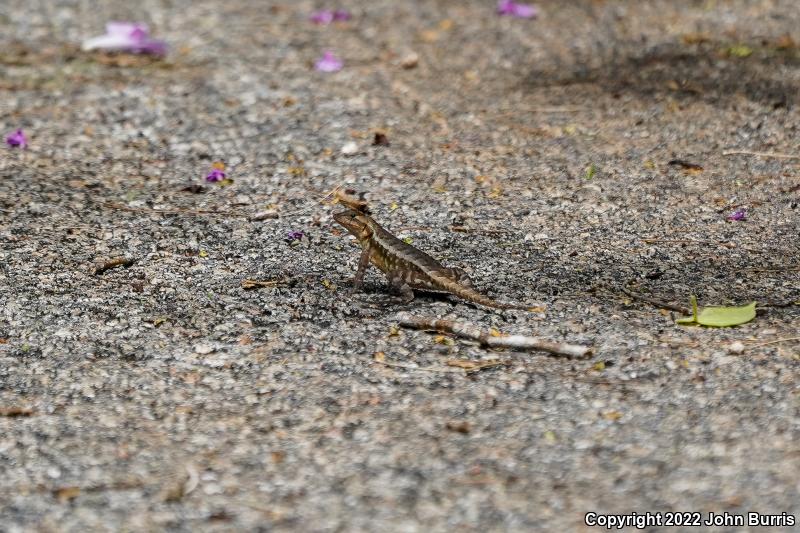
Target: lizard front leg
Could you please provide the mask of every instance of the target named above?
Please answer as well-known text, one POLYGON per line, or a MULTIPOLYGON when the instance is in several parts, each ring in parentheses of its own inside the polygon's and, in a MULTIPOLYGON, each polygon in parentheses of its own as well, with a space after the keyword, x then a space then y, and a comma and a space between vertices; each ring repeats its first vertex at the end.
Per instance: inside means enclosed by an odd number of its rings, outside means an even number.
POLYGON ((404 279, 402 274, 398 269, 387 273, 388 280, 390 287, 400 295, 400 299, 403 304, 407 304, 414 300, 414 293, 411 287, 404 279))
POLYGON ((354 277, 353 282, 352 291, 360 290, 363 284, 365 272, 370 262, 370 243, 365 243, 359 261, 358 268, 354 277))

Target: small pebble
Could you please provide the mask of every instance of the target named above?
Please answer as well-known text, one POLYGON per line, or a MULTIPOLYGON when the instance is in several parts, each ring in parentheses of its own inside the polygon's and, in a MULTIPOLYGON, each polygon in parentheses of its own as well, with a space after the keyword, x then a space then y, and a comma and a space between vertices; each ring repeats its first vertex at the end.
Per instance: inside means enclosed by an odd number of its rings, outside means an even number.
POLYGON ((402 58, 400 64, 402 68, 407 69, 411 69, 415 68, 418 64, 419 58, 418 54, 414 52, 410 52, 402 58))
POLYGON ((358 151, 358 147, 357 143, 353 142, 348 142, 348 143, 344 145, 341 149, 341 153, 344 155, 352 155, 357 153, 358 151))
POLYGON ((731 343, 728 348, 728 352, 732 354, 740 354, 744 352, 745 348, 745 347, 743 343, 739 341, 734 341, 736 342, 731 343))

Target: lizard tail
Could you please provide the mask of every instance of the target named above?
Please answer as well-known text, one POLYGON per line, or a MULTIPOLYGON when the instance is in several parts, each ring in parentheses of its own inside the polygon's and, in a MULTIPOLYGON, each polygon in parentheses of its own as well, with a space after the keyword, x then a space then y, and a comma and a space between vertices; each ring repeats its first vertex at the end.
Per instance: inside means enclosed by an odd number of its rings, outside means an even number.
POLYGON ((469 287, 464 286, 448 277, 431 275, 434 281, 449 292, 465 300, 482 305, 487 307, 499 309, 510 309, 531 310, 532 306, 524 305, 508 302, 503 302, 495 300, 469 287))

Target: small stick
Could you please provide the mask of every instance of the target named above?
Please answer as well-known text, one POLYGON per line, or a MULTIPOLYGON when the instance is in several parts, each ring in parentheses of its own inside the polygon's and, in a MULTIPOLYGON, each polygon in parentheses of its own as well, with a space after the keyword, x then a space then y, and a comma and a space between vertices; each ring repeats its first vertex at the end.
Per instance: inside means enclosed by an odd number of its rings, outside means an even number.
MULTIPOLYGON (((778 343, 796 341, 800 341, 800 337, 793 337, 789 338, 785 338, 777 339, 752 345, 751 347, 759 347, 778 343)), ((747 342, 753 342, 752 340, 747 342)))
POLYGON ((288 280, 284 279, 270 280, 261 280, 243 279, 241 282, 241 287, 244 289, 252 289, 262 287, 275 287, 282 283, 284 283, 288 280))
POLYGON ((509 230, 489 229, 472 228, 465 226, 450 226, 450 230, 454 232, 471 233, 489 235, 505 235, 511 232, 509 230))
POLYGON ((691 314, 690 313, 689 309, 681 306, 668 303, 633 293, 625 286, 621 287, 622 292, 634 299, 648 303, 657 307, 674 311, 679 312, 685 315, 691 314))
POLYGON ((586 107, 570 106, 563 106, 557 107, 536 107, 504 112, 488 117, 494 119, 501 119, 514 116, 518 116, 524 113, 570 113, 584 111, 590 109, 586 107))
POLYGON ((500 337, 494 337, 475 326, 467 323, 414 316, 408 313, 402 312, 395 317, 401 326, 415 329, 443 331, 461 337, 477 341, 486 347, 495 348, 510 348, 524 350, 542 350, 553 354, 574 357, 584 357, 592 353, 591 347, 554 342, 538 338, 519 335, 500 337))
POLYGON ((709 244, 724 245, 728 243, 721 241, 702 240, 684 239, 672 239, 650 238, 642 238, 642 242, 649 244, 658 243, 683 244, 709 244))
POLYGON ((451 359, 446 362, 447 366, 461 368, 467 373, 473 373, 485 369, 500 366, 505 366, 510 363, 507 361, 485 361, 477 362, 466 360, 451 359))
POLYGON ((125 267, 129 267, 135 263, 135 259, 122 256, 120 256, 98 265, 95 269, 94 272, 95 275, 99 275, 111 269, 116 268, 121 266, 125 267))
POLYGON ((760 157, 774 158, 793 159, 800 159, 800 155, 795 155, 779 153, 766 152, 762 152, 744 151, 735 150, 733 151, 723 151, 722 154, 724 156, 737 155, 748 155, 760 157))

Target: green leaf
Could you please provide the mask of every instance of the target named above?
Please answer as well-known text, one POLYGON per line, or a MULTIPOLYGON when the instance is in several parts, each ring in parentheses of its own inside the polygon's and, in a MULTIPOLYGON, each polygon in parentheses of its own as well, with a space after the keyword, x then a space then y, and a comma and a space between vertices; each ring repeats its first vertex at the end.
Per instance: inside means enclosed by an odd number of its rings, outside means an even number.
POLYGON ((596 175, 597 171, 598 170, 596 165, 592 163, 588 166, 584 175, 585 179, 590 180, 596 175))
POLYGON ((696 298, 692 295, 692 306, 693 316, 681 318, 676 321, 679 324, 687 325, 696 324, 712 327, 727 327, 734 326, 746 323, 754 319, 756 315, 756 301, 747 305, 734 307, 712 306, 703 308, 698 312, 696 298))
POLYGON ((697 322, 702 325, 714 327, 725 327, 734 326, 746 323, 754 319, 756 315, 756 301, 747 305, 736 307, 704 307, 697 317, 697 322))

